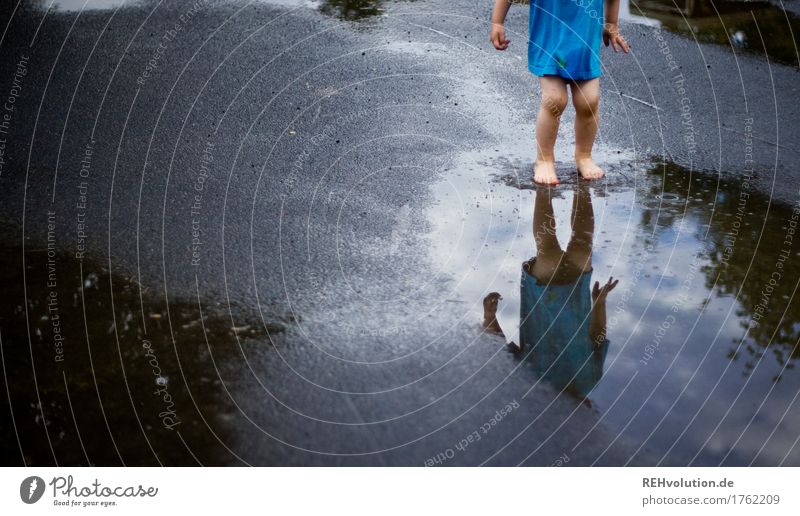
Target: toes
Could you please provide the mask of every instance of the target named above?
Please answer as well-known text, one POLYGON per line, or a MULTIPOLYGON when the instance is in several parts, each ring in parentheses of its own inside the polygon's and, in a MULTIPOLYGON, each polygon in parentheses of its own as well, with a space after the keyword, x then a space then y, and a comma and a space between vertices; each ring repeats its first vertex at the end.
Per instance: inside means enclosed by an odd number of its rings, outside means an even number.
POLYGON ((534 182, 539 184, 548 185, 554 185, 559 184, 560 181, 555 173, 550 171, 534 170, 534 182))
POLYGON ((539 184, 548 185, 555 185, 560 183, 559 179, 554 177, 553 178, 549 177, 538 177, 534 176, 534 182, 539 184))
POLYGON ((589 181, 602 178, 604 175, 604 171, 599 167, 595 166, 585 167, 579 167, 578 170, 580 175, 582 179, 589 181))

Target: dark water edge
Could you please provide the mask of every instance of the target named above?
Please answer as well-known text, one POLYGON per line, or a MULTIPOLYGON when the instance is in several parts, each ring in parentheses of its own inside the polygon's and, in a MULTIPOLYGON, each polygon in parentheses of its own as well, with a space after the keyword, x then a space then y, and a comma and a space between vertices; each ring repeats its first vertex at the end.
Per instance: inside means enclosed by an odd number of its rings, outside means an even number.
MULTIPOLYGON (((236 463, 236 459, 224 448, 233 430, 226 425, 227 415, 235 410, 223 384, 231 358, 239 355, 268 331, 279 334, 284 329, 277 325, 265 329, 238 321, 234 330, 231 316, 221 309, 185 300, 164 302, 163 294, 140 286, 134 278, 112 272, 92 259, 75 260, 74 255, 47 249, 46 243, 25 246, 25 278, 23 282, 21 248, 4 243, 0 282, 3 286, 0 325, 2 332, 2 379, 0 409, 4 420, 0 460, 5 465, 187 465, 236 463)), ((269 345, 266 338, 257 345, 269 345)))
POLYGON ((645 17, 658 22, 666 30, 702 43, 718 44, 735 50, 768 57, 772 61, 796 67, 800 65, 798 54, 798 39, 800 35, 800 17, 770 2, 737 0, 631 0, 629 6, 631 14, 645 17))

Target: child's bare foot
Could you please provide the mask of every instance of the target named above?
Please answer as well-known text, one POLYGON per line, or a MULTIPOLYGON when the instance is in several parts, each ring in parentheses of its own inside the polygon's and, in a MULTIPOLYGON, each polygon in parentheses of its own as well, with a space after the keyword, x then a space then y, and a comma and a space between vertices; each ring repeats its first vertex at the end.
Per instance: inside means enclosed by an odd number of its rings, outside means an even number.
POLYGON ((585 158, 576 158, 576 162, 577 168, 582 178, 586 180, 601 179, 604 175, 603 170, 595 163, 591 157, 585 158))
POLYGON ((536 161, 534 168, 534 182, 541 184, 548 184, 552 185, 557 184, 560 182, 556 174, 554 161, 536 161))

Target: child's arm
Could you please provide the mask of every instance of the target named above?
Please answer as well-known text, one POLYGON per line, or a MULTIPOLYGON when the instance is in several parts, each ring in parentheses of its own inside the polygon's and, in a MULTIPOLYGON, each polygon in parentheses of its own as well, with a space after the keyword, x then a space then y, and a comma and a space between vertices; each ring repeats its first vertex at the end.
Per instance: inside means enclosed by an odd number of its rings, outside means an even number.
MULTIPOLYGON (((485 297, 483 301, 484 311, 484 318, 481 326, 488 331, 496 334, 505 338, 506 337, 498 321, 496 316, 498 305, 498 301, 503 299, 498 292, 492 292, 485 297)), ((518 335, 520 341, 519 345, 512 341, 507 342, 507 349, 515 354, 523 351, 524 345, 522 338, 522 332, 518 335)))
POLYGON ((484 328, 494 333, 504 336, 504 334, 496 318, 496 314, 498 306, 498 301, 502 299, 499 293, 493 292, 484 297, 483 301, 484 313, 484 318, 482 324, 484 328))
POLYGON ((623 36, 619 33, 618 22, 619 4, 620 0, 604 0, 604 14, 605 22, 603 34, 603 39, 605 46, 611 46, 616 53, 620 49, 629 54, 629 45, 623 36))
POLYGON ((504 23, 506 16, 511 4, 510 0, 495 0, 495 4, 493 10, 491 20, 490 41, 497 50, 503 50, 507 49, 510 42, 505 36, 504 23))

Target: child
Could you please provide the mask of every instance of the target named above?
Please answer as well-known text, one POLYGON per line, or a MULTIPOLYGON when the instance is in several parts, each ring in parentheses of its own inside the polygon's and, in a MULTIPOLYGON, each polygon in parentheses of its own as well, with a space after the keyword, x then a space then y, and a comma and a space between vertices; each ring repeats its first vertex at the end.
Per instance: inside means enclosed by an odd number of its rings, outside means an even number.
MULTIPOLYGON (((550 189, 538 189, 534 206, 533 229, 537 249, 535 257, 522 264, 519 346, 511 345, 514 352, 524 353, 541 380, 546 381, 558 389, 584 400, 603 375, 603 365, 609 344, 606 334, 606 298, 619 282, 611 278, 602 286, 597 282, 591 287, 594 218, 590 194, 586 185, 577 185, 571 217, 572 234, 566 249, 562 249, 557 239, 550 189)), ((494 291, 484 298, 484 314, 483 327, 487 330, 502 335, 503 331, 496 318, 498 303, 503 298, 494 291)))
MULTIPOLYGON (((599 82, 601 71, 599 56, 601 39, 616 52, 620 49, 628 53, 629 47, 625 39, 620 35, 618 25, 619 0, 530 0, 530 33, 528 45, 528 69, 541 80, 542 100, 536 123, 537 155, 534 170, 534 182, 553 185, 559 182, 555 172, 554 149, 560 117, 567 105, 567 84, 571 88, 573 104, 576 110, 575 129, 576 144, 575 153, 576 166, 582 178, 589 180, 601 178, 604 171, 593 161, 591 152, 598 126, 599 82)), ((490 39, 497 50, 505 50, 511 42, 505 37, 504 22, 512 0, 496 0, 492 15, 490 39)))

